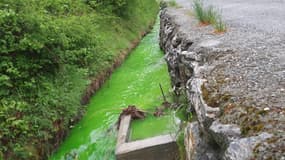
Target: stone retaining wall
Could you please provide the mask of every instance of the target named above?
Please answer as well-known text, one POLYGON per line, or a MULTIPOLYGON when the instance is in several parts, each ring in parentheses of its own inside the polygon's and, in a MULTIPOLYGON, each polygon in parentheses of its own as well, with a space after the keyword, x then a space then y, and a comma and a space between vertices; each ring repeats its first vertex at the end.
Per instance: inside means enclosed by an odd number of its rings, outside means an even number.
MULTIPOLYGON (((186 92, 189 103, 189 110, 194 111, 197 116, 197 122, 190 123, 186 128, 185 137, 185 142, 188 160, 218 160, 222 159, 229 160, 244 160, 255 159, 254 156, 259 155, 267 154, 266 151, 257 152, 256 148, 268 143, 270 139, 274 138, 273 134, 264 130, 256 128, 256 130, 250 128, 249 130, 254 134, 246 134, 245 129, 243 125, 250 125, 252 121, 242 121, 242 124, 237 121, 224 121, 225 117, 231 117, 234 119, 238 116, 249 119, 255 115, 244 116, 247 112, 251 113, 255 113, 255 109, 260 113, 266 110, 255 108, 251 111, 252 108, 243 108, 233 103, 240 101, 239 97, 223 91, 230 88, 226 81, 233 80, 223 76, 223 72, 218 72, 213 75, 212 72, 217 68, 222 68, 224 63, 231 60, 230 58, 237 53, 236 49, 226 45, 221 40, 225 35, 216 35, 210 31, 211 27, 199 27, 197 21, 186 13, 182 11, 177 11, 177 9, 164 9, 161 14, 160 43, 160 47, 165 53, 165 59, 167 63, 170 77, 174 90, 178 95, 182 92, 186 92), (215 91, 216 95, 211 93, 215 91), (213 84, 211 80, 215 80, 213 84)), ((270 155, 276 158, 282 158, 282 149, 275 154, 271 151, 270 155)), ((266 157, 260 156, 257 159, 266 159, 266 157)), ((277 143, 282 146, 282 139, 277 143)), ((255 103, 247 101, 250 105, 255 103)))

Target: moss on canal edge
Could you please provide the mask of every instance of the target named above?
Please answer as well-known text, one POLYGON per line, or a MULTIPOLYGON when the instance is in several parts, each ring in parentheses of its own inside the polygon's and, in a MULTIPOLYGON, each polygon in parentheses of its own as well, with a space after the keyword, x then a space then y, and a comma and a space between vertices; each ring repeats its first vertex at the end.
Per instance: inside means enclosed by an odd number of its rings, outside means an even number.
POLYGON ((235 102, 231 100, 232 96, 228 93, 222 93, 220 90, 221 86, 226 83, 223 79, 221 81, 221 77, 217 76, 215 83, 216 84, 210 84, 206 82, 204 82, 201 86, 202 96, 207 105, 213 107, 218 107, 222 110, 221 111, 219 115, 221 122, 227 124, 227 123, 231 123, 239 125, 243 136, 256 136, 258 132, 264 131, 264 124, 265 122, 261 120, 261 117, 266 114, 268 113, 262 109, 258 109, 255 107, 245 105, 240 102, 235 102), (234 119, 235 121, 232 120, 234 119))
POLYGON ((272 137, 262 142, 260 142, 254 147, 253 151, 254 155, 252 159, 260 159, 258 158, 266 159, 274 159, 273 156, 275 154, 280 154, 285 151, 279 149, 283 147, 281 142, 284 141, 283 133, 279 131, 274 130, 274 127, 278 126, 278 122, 273 115, 276 113, 284 113, 285 109, 279 108, 274 109, 264 106, 255 106, 255 104, 250 104, 251 99, 246 97, 238 99, 226 92, 222 90, 223 86, 230 81, 223 78, 225 76, 217 75, 213 81, 208 81, 204 82, 201 86, 202 96, 203 100, 211 107, 220 107, 220 112, 218 116, 221 123, 226 124, 237 124, 240 128, 242 137, 246 137, 257 136, 263 132, 269 133, 273 135, 272 137), (266 158, 262 153, 265 150, 267 150, 269 154, 266 158), (270 155, 270 152, 275 153, 270 155))
POLYGON ((221 76, 217 76, 215 83, 216 84, 210 84, 206 82, 204 82, 201 86, 202 96, 207 105, 213 107, 219 107, 221 110, 219 117, 220 115, 221 122, 227 124, 227 123, 231 123, 238 124, 241 128, 242 135, 247 136, 253 136, 257 133, 263 130, 264 126, 262 121, 260 120, 260 116, 267 113, 265 111, 249 106, 247 106, 237 102, 233 102, 231 99, 232 97, 233 96, 228 93, 224 93, 220 92, 220 87, 222 87, 222 85, 226 83, 222 78, 221 80, 221 76), (232 121, 232 119, 238 119, 238 121, 232 121), (231 117, 234 116, 235 118, 231 117))

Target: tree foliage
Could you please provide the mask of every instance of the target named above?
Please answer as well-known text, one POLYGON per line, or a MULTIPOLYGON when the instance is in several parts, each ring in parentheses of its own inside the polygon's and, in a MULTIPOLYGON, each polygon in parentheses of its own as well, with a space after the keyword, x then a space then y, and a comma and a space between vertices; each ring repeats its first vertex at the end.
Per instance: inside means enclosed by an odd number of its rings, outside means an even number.
POLYGON ((127 0, 86 0, 86 3, 90 5, 92 7, 96 9, 98 9, 105 12, 111 12, 116 14, 120 16, 124 16, 125 10, 127 6, 127 0))
POLYGON ((82 116, 85 107, 80 105, 81 96, 87 85, 89 76, 93 76, 112 63, 116 52, 126 47, 130 41, 137 37, 139 31, 146 28, 151 20, 155 19, 156 8, 153 0, 88 0, 84 1, 64 0, 0 0, 0 7, 0 159, 10 160, 33 159, 46 159, 60 143, 71 125, 82 116), (151 12, 145 13, 142 19, 138 18, 147 8, 152 8, 151 12), (129 19, 121 18, 125 13, 135 15, 129 19), (110 40, 115 38, 118 42, 110 44, 110 40), (142 3, 144 7, 137 6, 142 3))

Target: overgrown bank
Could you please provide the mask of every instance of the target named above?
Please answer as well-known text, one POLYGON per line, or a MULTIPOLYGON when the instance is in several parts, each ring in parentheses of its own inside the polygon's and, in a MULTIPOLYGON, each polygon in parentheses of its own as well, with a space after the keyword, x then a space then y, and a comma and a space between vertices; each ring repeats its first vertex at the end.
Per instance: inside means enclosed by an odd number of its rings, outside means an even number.
POLYGON ((104 70, 114 64, 114 59, 140 37, 142 32, 147 30, 150 24, 154 22, 158 8, 155 0, 126 0, 116 1, 112 0, 101 2, 89 0, 84 1, 62 0, 44 0, 40 1, 34 0, 2 0, 0 4, 0 74, 0 94, 1 98, 0 107, 0 159, 44 159, 58 146, 72 124, 76 122, 84 112, 84 107, 80 103, 81 97, 92 77, 97 77, 104 70))

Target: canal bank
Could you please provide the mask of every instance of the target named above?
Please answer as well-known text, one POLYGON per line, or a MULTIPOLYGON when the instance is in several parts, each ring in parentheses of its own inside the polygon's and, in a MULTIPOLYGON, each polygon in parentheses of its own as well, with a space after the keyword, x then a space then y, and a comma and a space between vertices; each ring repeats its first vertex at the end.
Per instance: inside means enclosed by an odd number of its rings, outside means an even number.
MULTIPOLYGON (((163 58, 163 54, 160 49, 158 41, 159 23, 157 22, 154 26, 152 32, 145 36, 139 45, 132 52, 120 68, 114 71, 109 80, 108 79, 99 91, 92 97, 89 105, 88 105, 86 114, 83 118, 73 129, 55 154, 49 160, 68 159, 78 159, 82 160, 89 159, 115 159, 114 151, 116 144, 116 129, 115 125, 119 114, 121 110, 129 105, 136 105, 138 108, 152 112, 156 106, 160 106, 163 100, 159 86, 160 83, 167 92, 170 88, 170 82, 165 62, 163 58)), ((169 131, 159 128, 157 129, 161 131, 155 132, 156 128, 152 128, 143 131, 149 136, 154 136, 149 133, 156 133, 160 134, 169 131)), ((172 118, 165 119, 165 117, 161 117, 159 124, 167 126, 172 118)), ((149 125, 153 122, 148 121, 149 125)))

